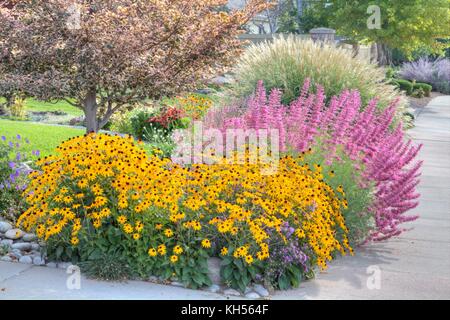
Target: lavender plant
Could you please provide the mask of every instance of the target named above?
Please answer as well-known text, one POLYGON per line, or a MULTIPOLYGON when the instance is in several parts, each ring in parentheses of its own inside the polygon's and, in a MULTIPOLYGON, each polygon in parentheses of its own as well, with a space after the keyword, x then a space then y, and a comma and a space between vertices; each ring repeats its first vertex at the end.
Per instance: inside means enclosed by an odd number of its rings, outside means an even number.
POLYGON ((421 58, 416 61, 405 63, 401 68, 399 72, 399 76, 405 79, 410 80, 414 80, 418 82, 423 82, 431 84, 435 90, 439 91, 443 93, 450 93, 450 59, 444 58, 438 59, 433 61, 427 58, 421 58))
POLYGON ((0 216, 14 222, 16 218, 22 211, 25 204, 21 194, 28 184, 28 175, 32 170, 32 160, 40 156, 40 150, 34 150, 30 153, 25 151, 25 146, 30 144, 29 140, 21 137, 18 133, 14 138, 10 139, 3 135, 0 139, 0 216))

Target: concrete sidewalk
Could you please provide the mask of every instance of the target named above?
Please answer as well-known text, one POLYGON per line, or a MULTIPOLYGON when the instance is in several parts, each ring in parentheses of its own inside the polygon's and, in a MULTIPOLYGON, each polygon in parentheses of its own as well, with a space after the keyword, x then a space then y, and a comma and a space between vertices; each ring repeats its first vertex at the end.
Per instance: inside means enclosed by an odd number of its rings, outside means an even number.
MULTIPOLYGON (((319 274, 315 280, 306 282, 297 289, 277 292, 273 299, 450 299, 450 96, 442 96, 433 100, 425 109, 420 112, 415 127, 410 133, 417 142, 425 143, 420 157, 425 161, 419 190, 422 194, 420 206, 411 213, 422 217, 408 225, 413 229, 397 238, 383 242, 367 245, 357 250, 354 257, 341 258, 334 261, 327 272, 319 274), (374 271, 380 275, 380 289, 369 289, 367 285, 374 271)), ((125 283, 113 283, 90 280, 82 278, 80 290, 67 290, 66 282, 69 276, 65 270, 14 263, 0 262, 0 299, 178 299, 182 300, 197 299, 227 299, 222 295, 170 286, 165 286, 146 282, 132 281, 125 283)))
POLYGON ((419 207, 412 211, 411 214, 420 214, 419 219, 404 226, 413 228, 399 237, 382 242, 367 245, 357 250, 354 257, 341 258, 334 261, 327 272, 318 275, 314 281, 305 282, 298 289, 280 292, 275 295, 274 299, 445 299, 450 299, 450 96, 441 96, 436 98, 425 108, 419 112, 414 128, 408 132, 416 142, 425 144, 419 157, 424 160, 420 184, 418 188, 421 195, 419 207), (371 284, 375 270, 380 270, 380 289, 369 289, 367 283, 371 284))

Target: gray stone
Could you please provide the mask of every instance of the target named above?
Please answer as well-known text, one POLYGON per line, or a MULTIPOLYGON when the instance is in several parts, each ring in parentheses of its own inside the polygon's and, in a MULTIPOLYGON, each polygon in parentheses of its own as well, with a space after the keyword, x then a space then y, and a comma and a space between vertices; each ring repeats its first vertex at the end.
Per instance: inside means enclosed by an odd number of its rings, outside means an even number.
POLYGON ((22 240, 26 242, 31 242, 36 240, 37 238, 38 237, 34 234, 28 233, 23 235, 22 240))
POLYGON ((220 287, 219 285, 213 284, 206 289, 208 292, 215 293, 219 292, 221 288, 220 287))
POLYGON ((54 262, 49 262, 45 265, 48 267, 52 268, 56 268, 57 266, 58 265, 54 262))
POLYGON ((260 295, 254 292, 250 292, 246 294, 245 297, 251 299, 259 299, 260 297, 260 295))
POLYGON ((208 259, 207 264, 208 262, 208 275, 214 285, 215 284, 220 285, 221 283, 221 278, 220 273, 221 265, 220 267, 221 262, 222 261, 218 258, 213 257, 208 259))
POLYGON ((150 276, 148 279, 148 281, 156 283, 157 281, 158 283, 158 277, 154 276, 150 276))
POLYGON ((7 222, 3 221, 1 221, 0 224, 0 231, 1 233, 5 233, 13 228, 11 224, 7 222))
POLYGON ((21 251, 17 249, 13 249, 9 254, 11 255, 9 256, 12 256, 17 259, 20 259, 22 257, 22 253, 21 251))
POLYGON ((172 280, 171 285, 179 287, 183 287, 185 286, 181 283, 177 281, 173 281, 172 280))
POLYGON ((13 260, 10 256, 6 255, 0 258, 1 261, 9 262, 12 262, 13 260))
POLYGON ((263 297, 265 297, 269 296, 269 291, 261 285, 260 284, 256 284, 253 286, 253 290, 258 294, 263 297))
POLYGON ((73 264, 69 262, 58 262, 57 267, 60 269, 66 269, 73 264))
POLYGON ((35 251, 39 251, 40 249, 41 248, 39 244, 35 243, 31 243, 31 249, 35 251))
POLYGON ((29 243, 23 242, 20 242, 12 244, 11 248, 13 249, 17 249, 23 251, 30 251, 31 249, 31 244, 29 243))
POLYGON ((20 239, 24 234, 24 232, 22 230, 18 229, 10 229, 5 233, 5 237, 9 239, 14 239, 12 240, 20 239))
POLYGON ((35 256, 33 259, 33 264, 36 265, 44 265, 45 263, 45 261, 39 256, 35 256))
POLYGON ((9 239, 5 239, 0 241, 0 246, 6 246, 11 247, 12 243, 13 245, 13 240, 9 239))
POLYGON ((33 262, 32 258, 29 256, 22 256, 19 260, 20 263, 28 264, 32 264, 33 262))
POLYGON ((235 296, 240 296, 241 294, 240 292, 234 289, 230 288, 223 291, 224 295, 235 296))

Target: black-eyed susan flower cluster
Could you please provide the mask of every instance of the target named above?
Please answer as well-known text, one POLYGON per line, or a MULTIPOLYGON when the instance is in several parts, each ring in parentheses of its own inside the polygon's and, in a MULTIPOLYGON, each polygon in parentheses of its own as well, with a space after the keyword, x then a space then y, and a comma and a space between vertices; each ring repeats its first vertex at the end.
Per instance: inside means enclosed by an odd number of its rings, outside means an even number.
POLYGON ((213 103, 211 99, 195 94, 191 94, 185 97, 178 97, 175 101, 175 105, 179 106, 183 110, 184 110, 187 115, 194 120, 198 120, 203 118, 207 111, 212 107, 213 103))
POLYGON ((351 251, 347 236, 348 232, 342 212, 346 205, 345 192, 341 187, 334 189, 324 181, 321 167, 305 164, 301 156, 281 158, 277 174, 267 175, 262 173, 260 164, 242 164, 230 165, 225 160, 214 165, 199 164, 185 167, 172 163, 170 159, 161 159, 156 156, 149 157, 131 137, 122 137, 103 134, 91 134, 69 140, 58 146, 56 154, 39 160, 40 171, 30 173, 31 181, 24 194, 30 207, 18 220, 18 224, 29 231, 33 229, 42 240, 49 241, 56 239, 69 247, 82 251, 93 242, 108 237, 111 229, 120 234, 120 248, 125 248, 138 265, 148 266, 151 273, 183 274, 183 267, 193 263, 191 258, 199 254, 237 260, 263 274, 266 265, 270 264, 272 248, 294 244, 309 254, 309 268, 316 266, 324 269, 335 253, 345 254, 351 251), (287 233, 286 226, 293 231, 287 233))

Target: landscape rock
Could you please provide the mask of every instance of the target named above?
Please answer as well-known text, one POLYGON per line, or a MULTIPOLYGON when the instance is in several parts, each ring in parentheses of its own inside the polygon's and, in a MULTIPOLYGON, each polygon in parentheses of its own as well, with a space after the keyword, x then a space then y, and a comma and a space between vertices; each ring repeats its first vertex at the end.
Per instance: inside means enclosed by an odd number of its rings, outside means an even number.
POLYGON ((218 258, 212 257, 210 258, 209 258, 207 262, 208 264, 208 275, 214 285, 215 284, 220 285, 221 283, 220 268, 221 270, 221 260, 218 258))
POLYGON ((13 249, 9 254, 17 259, 20 259, 22 256, 22 252, 18 249, 13 249))
POLYGON ((54 262, 49 262, 45 265, 48 267, 52 268, 56 268, 57 266, 58 265, 54 262))
POLYGON ((13 240, 9 239, 5 239, 0 241, 0 246, 6 246, 11 247, 12 243, 13 245, 13 240))
POLYGON ((260 295, 254 292, 250 292, 246 294, 245 297, 251 299, 259 299, 260 297, 260 295))
POLYGON ((220 287, 219 285, 213 284, 206 289, 208 292, 215 293, 219 292, 221 288, 220 287))
POLYGON ((33 262, 32 258, 29 256, 22 256, 19 260, 20 263, 28 264, 32 264, 33 262))
POLYGON ((263 297, 266 297, 270 295, 269 291, 261 285, 260 284, 256 284, 253 286, 253 290, 258 294, 263 297))
POLYGON ((22 240, 26 242, 31 242, 36 240, 37 238, 36 234, 28 233, 23 235, 22 240))
POLYGON ((45 261, 39 256, 35 256, 33 259, 33 264, 36 265, 44 265, 45 263, 45 261))
POLYGON ((1 221, 0 224, 0 233, 5 233, 13 228, 11 224, 7 222, 3 221, 1 221))
POLYGON ((154 276, 150 276, 148 279, 148 281, 156 283, 157 281, 158 283, 158 277, 154 276))
POLYGON ((181 283, 177 281, 173 281, 172 280, 171 285, 179 287, 183 287, 185 286, 181 283))
POLYGON ((229 289, 224 290, 223 294, 225 295, 234 296, 239 296, 241 295, 240 292, 234 289, 229 288, 229 289))
POLYGON ((6 262, 12 262, 13 260, 10 256, 6 255, 2 257, 1 256, 0 260, 6 262))
POLYGON ((24 235, 24 232, 22 230, 18 229, 9 229, 5 234, 5 236, 6 238, 14 240, 19 239, 24 235))
POLYGON ((40 245, 36 243, 31 243, 31 249, 35 251, 39 251, 40 249, 40 245))
POLYGON ((12 244, 11 248, 13 249, 17 249, 23 251, 30 251, 31 249, 31 244, 26 242, 19 242, 12 244))
POLYGON ((73 264, 69 262, 58 262, 57 267, 57 268, 62 269, 66 269, 73 264))

